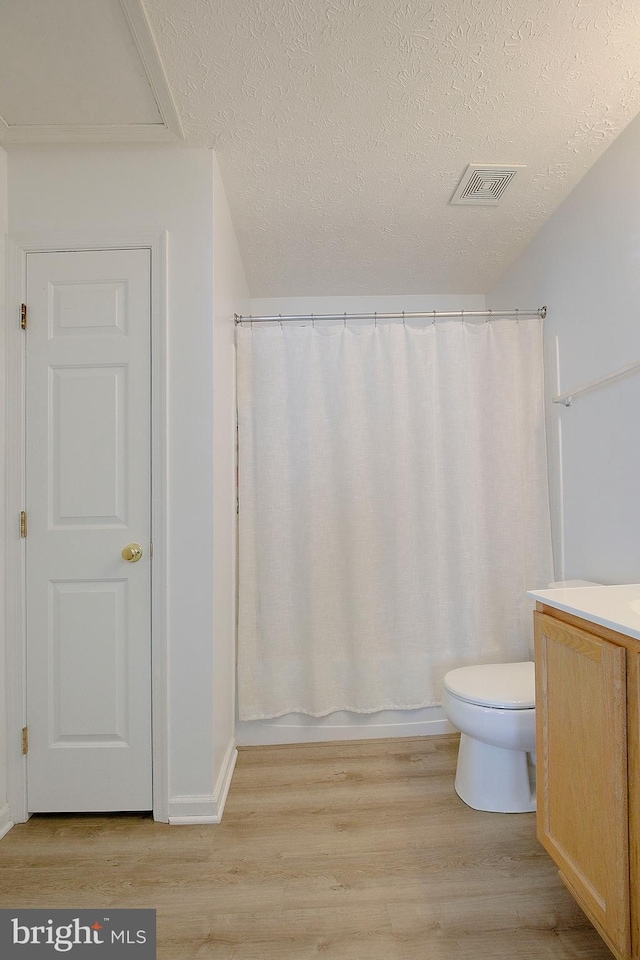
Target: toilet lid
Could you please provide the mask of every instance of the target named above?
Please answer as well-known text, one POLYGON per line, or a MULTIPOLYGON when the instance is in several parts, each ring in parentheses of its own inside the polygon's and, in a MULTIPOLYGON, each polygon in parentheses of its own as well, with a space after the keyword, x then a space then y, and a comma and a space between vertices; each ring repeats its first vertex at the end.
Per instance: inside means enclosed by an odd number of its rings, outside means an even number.
POLYGON ((516 663, 488 664, 461 667, 448 672, 444 678, 444 686, 451 694, 465 701, 482 705, 512 709, 527 709, 535 706, 535 678, 533 662, 520 662, 516 663))

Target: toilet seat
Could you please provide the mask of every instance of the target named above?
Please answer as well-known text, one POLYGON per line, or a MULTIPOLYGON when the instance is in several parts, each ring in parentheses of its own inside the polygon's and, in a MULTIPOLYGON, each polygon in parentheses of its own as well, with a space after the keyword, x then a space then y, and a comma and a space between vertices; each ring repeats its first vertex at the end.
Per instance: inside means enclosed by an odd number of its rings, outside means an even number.
POLYGON ((448 672, 444 679, 444 685, 450 694, 466 702, 483 706, 513 710, 531 709, 535 707, 535 667, 533 662, 525 662, 476 665, 458 668, 448 672))

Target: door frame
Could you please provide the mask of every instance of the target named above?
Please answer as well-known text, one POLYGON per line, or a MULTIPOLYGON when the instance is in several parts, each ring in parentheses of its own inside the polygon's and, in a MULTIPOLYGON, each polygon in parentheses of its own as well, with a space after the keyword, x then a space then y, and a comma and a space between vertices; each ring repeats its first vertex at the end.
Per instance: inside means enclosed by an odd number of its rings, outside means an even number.
POLYGON ((4 539, 5 644, 6 738, 9 815, 11 822, 25 822, 30 816, 28 810, 26 757, 22 755, 21 732, 26 723, 26 588, 25 541, 17 536, 20 511, 25 509, 25 390, 26 341, 20 326, 20 304, 26 302, 27 254, 140 249, 149 250, 151 263, 151 530, 153 548, 151 571, 151 628, 152 778, 154 820, 169 821, 167 638, 167 414, 167 259, 168 235, 166 231, 157 237, 99 238, 50 237, 23 241, 7 241, 6 367, 6 409, 12 413, 6 417, 6 453, 4 539))

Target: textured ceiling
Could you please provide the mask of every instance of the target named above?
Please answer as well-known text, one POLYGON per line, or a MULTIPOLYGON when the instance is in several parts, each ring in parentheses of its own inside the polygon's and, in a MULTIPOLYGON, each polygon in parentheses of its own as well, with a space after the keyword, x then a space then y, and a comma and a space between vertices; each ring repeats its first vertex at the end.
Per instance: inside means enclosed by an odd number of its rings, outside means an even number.
POLYGON ((485 293, 598 157, 640 109, 640 3, 636 0, 54 0, 0 0, 0 142, 173 140, 216 149, 253 297, 281 296, 485 293), (449 199, 468 164, 524 164, 497 207, 450 206, 449 199))
POLYGON ((640 109, 640 53, 639 4, 631 0, 285 0, 144 0, 188 144, 215 145, 253 296, 485 292, 607 146, 640 109), (525 163, 497 208, 449 207, 450 197, 468 163, 525 163))

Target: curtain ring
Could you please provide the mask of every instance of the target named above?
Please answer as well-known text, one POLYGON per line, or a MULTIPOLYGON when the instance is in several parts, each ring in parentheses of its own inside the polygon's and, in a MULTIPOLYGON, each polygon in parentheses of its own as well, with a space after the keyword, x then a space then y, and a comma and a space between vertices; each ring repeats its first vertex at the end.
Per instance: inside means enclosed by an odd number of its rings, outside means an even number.
POLYGON ((347 316, 345 311, 344 316, 343 325, 344 329, 346 329, 347 321, 347 316))
POLYGON ((282 315, 279 314, 279 322, 278 320, 281 329, 283 329, 282 319, 282 315))
POLYGON ((315 319, 313 314, 311 314, 312 325, 312 329, 315 329, 315 319))
POLYGON ((464 310, 461 310, 461 323, 464 324, 464 310))
POLYGON ((491 321, 492 317, 492 311, 493 310, 489 309, 489 315, 486 321, 488 323, 491 321))
POLYGON ((515 320, 516 318, 516 323, 518 323, 519 319, 518 313, 518 309, 516 307, 515 313, 516 315, 515 320))
POLYGON ((402 311, 402 317, 403 327, 405 324, 405 313, 406 312, 402 311))
POLYGON ((377 312, 374 312, 374 328, 377 328, 377 312))
POLYGON ((436 311, 434 308, 433 313, 433 318, 432 322, 435 328, 436 318, 436 311))

